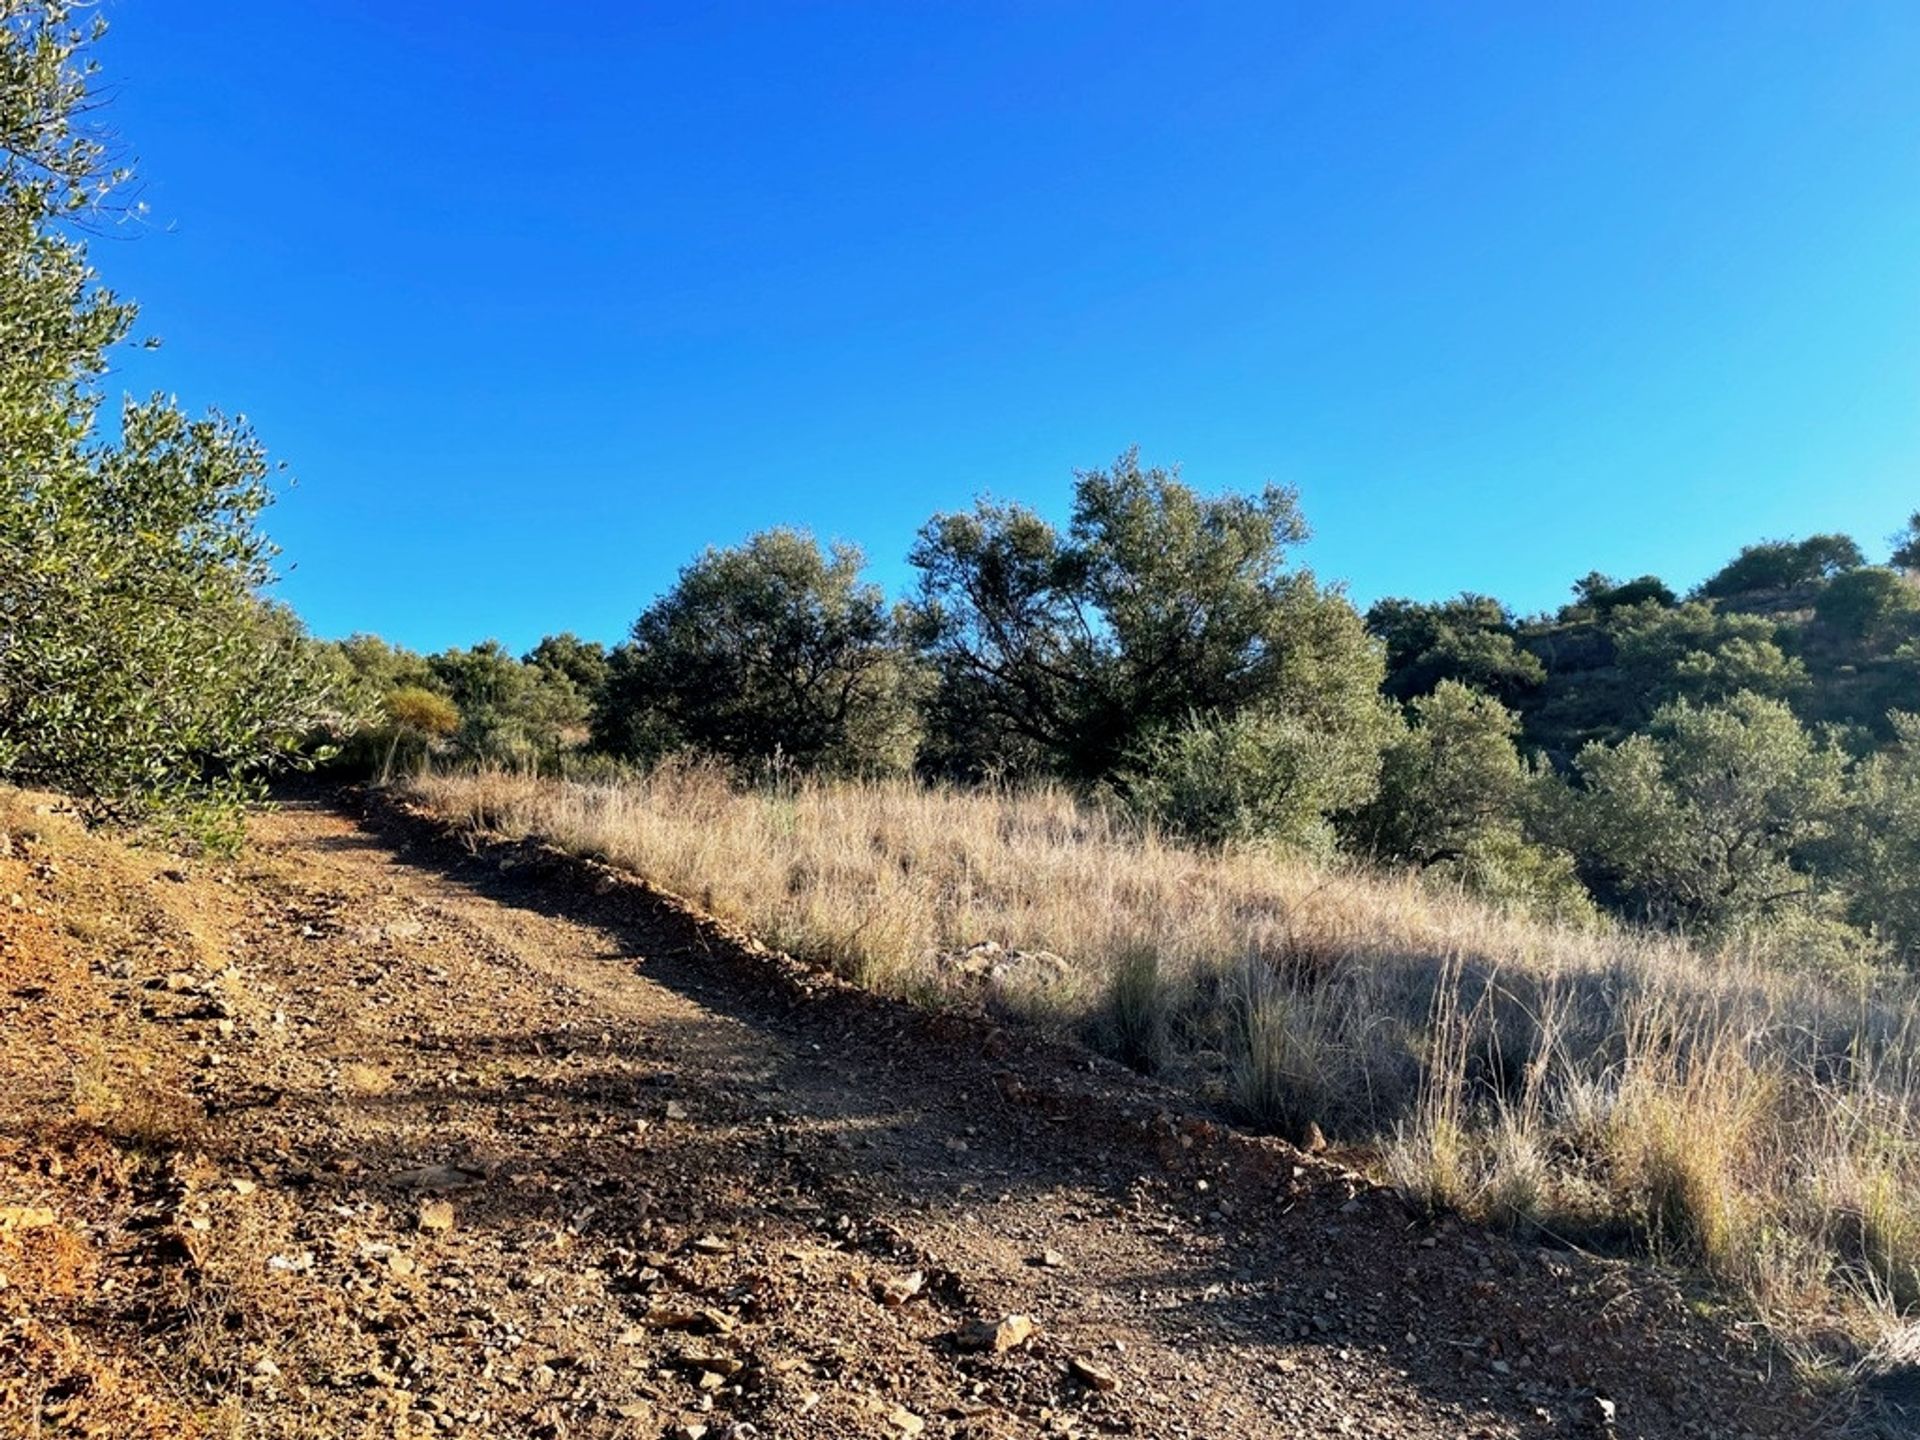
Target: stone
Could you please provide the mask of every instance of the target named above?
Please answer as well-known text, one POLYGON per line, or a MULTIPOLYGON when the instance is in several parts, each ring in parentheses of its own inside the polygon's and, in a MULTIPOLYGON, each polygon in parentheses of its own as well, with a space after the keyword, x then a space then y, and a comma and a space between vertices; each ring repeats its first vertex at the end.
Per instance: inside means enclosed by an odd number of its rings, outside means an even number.
POLYGON ((485 1178, 484 1172, 478 1169, 451 1165, 432 1165, 402 1172, 394 1176, 395 1183, 408 1188, 437 1192, 448 1192, 479 1185, 485 1178))
POLYGON ((647 1324, 653 1328, 722 1335, 730 1333, 735 1327, 735 1322, 723 1312, 710 1308, 689 1310, 661 1307, 648 1312, 644 1318, 647 1324))
POLYGON ((924 1272, 916 1270, 904 1275, 879 1278, 874 1284, 875 1293, 882 1302, 890 1307, 897 1307, 903 1305, 921 1293, 925 1279, 924 1272))
POLYGON ((957 1339, 961 1349, 1002 1353, 1025 1344, 1035 1332, 1036 1326, 1032 1318, 1022 1315, 1009 1315, 997 1320, 981 1320, 973 1322, 959 1332, 957 1339))
POLYGON ((418 1223, 420 1229, 435 1232, 450 1232, 455 1227, 455 1214, 453 1206, 444 1200, 433 1200, 423 1203, 419 1210, 418 1223))
POLYGON ((1117 1377, 1109 1370, 1083 1357, 1075 1357, 1069 1364, 1069 1372, 1074 1378, 1093 1390, 1104 1393, 1113 1392, 1117 1387, 1117 1377))

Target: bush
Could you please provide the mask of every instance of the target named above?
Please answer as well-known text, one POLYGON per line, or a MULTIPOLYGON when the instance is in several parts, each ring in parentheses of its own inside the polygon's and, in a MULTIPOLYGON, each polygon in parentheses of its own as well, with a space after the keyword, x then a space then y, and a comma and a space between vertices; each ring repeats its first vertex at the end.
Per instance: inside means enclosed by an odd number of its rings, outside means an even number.
POLYGON ((1426 694, 1445 681, 1453 680, 1508 703, 1538 689, 1546 681, 1546 671, 1539 658, 1517 647, 1511 613, 1489 597, 1467 594, 1435 605, 1400 599, 1380 600, 1367 611, 1366 628, 1385 643, 1388 674, 1385 689, 1394 698, 1408 700, 1426 694))
POLYGON ((1805 861, 1837 817, 1844 763, 1837 751, 1817 744, 1782 702, 1743 692, 1721 705, 1670 704, 1657 712, 1649 732, 1610 746, 1595 743, 1582 750, 1577 766, 1585 787, 1569 811, 1576 832, 1571 845, 1595 884, 1619 906, 1660 923, 1699 927, 1722 934, 1753 924, 1807 897, 1813 885, 1805 861))
POLYGON ((458 757, 469 762, 552 768, 563 751, 586 737, 589 703, 566 672, 556 667, 517 660, 497 641, 490 640, 465 650, 451 649, 426 661, 437 687, 446 692, 457 708, 459 723, 451 736, 458 757))
POLYGON ((1659 706, 1676 699, 1698 704, 1720 702, 1741 691, 1782 698, 1804 693, 1808 683, 1804 665, 1781 648, 1776 627, 1761 617, 1720 611, 1699 601, 1671 609, 1647 603, 1616 610, 1607 627, 1615 644, 1615 659, 1637 712, 1630 710, 1622 719, 1644 723, 1659 706))
POLYGON ((1369 717, 1322 728, 1297 715, 1252 708, 1231 716, 1197 716, 1145 745, 1125 779, 1130 801, 1141 814, 1179 835, 1206 843, 1269 843, 1292 849, 1325 852, 1332 847, 1331 814, 1365 804, 1377 783, 1381 736, 1387 723, 1382 707, 1373 706, 1369 717))
POLYGON ((380 727, 380 737, 385 743, 380 768, 380 780, 388 779, 404 749, 407 759, 416 762, 424 760, 433 741, 454 734, 460 726, 461 718, 457 706, 446 696, 420 686, 410 686, 395 690, 384 698, 381 708, 385 723, 380 727))
POLYGON ((1679 602, 1675 592, 1656 575, 1643 575, 1625 582, 1620 582, 1596 570, 1574 584, 1575 603, 1569 609, 1572 613, 1563 612, 1563 619, 1590 615, 1605 617, 1615 610, 1636 605, 1650 604, 1663 608, 1672 608, 1679 602))
POLYGON ((1575 858, 1566 851, 1529 841, 1518 827, 1496 827, 1471 838, 1458 853, 1431 864, 1425 872, 1430 879, 1441 884, 1451 883, 1505 911, 1575 928, 1592 927, 1600 918, 1592 898, 1579 876, 1575 858))
POLYGON ((1386 746, 1377 797, 1343 822, 1348 845, 1363 855, 1425 869, 1434 880, 1456 884, 1510 908, 1588 924, 1594 916, 1591 902, 1574 872, 1571 857, 1530 842, 1525 832, 1539 780, 1525 768, 1514 745, 1519 722, 1502 704, 1453 681, 1443 681, 1435 691, 1409 705, 1410 721, 1386 746))

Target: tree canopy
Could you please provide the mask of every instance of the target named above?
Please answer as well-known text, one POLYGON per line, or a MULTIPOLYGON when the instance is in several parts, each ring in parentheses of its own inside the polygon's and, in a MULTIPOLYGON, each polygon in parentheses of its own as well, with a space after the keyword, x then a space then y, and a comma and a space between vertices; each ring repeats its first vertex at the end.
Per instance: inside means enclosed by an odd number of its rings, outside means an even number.
POLYGON ((106 224, 129 174, 110 162, 106 141, 91 127, 92 43, 104 28, 61 0, 0 0, 0 346, 0 771, 15 780, 65 788, 98 815, 213 817, 271 767, 290 759, 327 709, 322 681, 292 615, 263 601, 275 550, 258 527, 272 467, 244 421, 214 413, 192 419, 166 397, 124 402, 108 435, 101 380, 134 321, 134 305, 103 287, 92 268, 82 223, 106 224))
POLYGON ((1025 508, 982 500, 970 511, 937 516, 923 529, 910 557, 922 576, 912 613, 913 631, 939 678, 929 723, 948 755, 963 748, 1082 781, 1123 777, 1132 757, 1200 715, 1229 718, 1254 708, 1274 719, 1326 730, 1371 715, 1382 671, 1379 656, 1348 601, 1287 561, 1307 531, 1293 492, 1272 485, 1253 495, 1201 496, 1167 469, 1144 468, 1129 450, 1108 469, 1077 474, 1071 522, 1064 534, 1025 508))
POLYGON ((851 773, 904 769, 912 761, 917 731, 913 666, 897 639, 893 618, 880 589, 862 578, 864 558, 852 545, 823 546, 802 531, 775 528, 730 549, 711 549, 682 570, 673 588, 641 613, 628 644, 615 652, 594 731, 605 748, 644 760, 687 748, 738 763, 761 763, 778 758, 806 768, 851 773))

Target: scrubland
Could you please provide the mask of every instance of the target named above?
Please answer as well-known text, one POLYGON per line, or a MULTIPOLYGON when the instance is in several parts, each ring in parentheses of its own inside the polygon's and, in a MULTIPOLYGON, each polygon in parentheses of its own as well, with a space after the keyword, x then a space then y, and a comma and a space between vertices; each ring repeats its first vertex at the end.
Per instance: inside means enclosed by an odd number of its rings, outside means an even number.
POLYGON ((1800 1332, 1866 1338, 1920 1298, 1920 1181, 1912 992, 1883 980, 1850 986, 1625 928, 1545 926, 1418 880, 1258 851, 1190 849, 1060 789, 958 792, 901 782, 811 782, 741 790, 713 768, 675 764, 623 782, 581 783, 490 772, 420 776, 413 791, 442 814, 491 832, 539 836, 631 869, 801 958, 920 1004, 973 1006, 1066 1032, 1297 1141, 1352 1150, 1420 1202, 1573 1244, 1635 1250, 1703 1268, 1800 1332))

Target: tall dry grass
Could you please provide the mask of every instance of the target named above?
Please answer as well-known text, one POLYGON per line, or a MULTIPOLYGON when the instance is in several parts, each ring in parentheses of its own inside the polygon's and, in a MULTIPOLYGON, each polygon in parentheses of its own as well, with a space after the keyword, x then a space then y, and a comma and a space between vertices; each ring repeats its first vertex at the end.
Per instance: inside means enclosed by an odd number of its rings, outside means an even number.
POLYGON ((1920 1303, 1920 1051, 1910 989, 1863 981, 1851 990, 1735 953, 1707 955, 1665 936, 1547 927, 1407 878, 1238 851, 1207 853, 1181 846, 1057 788, 982 794, 889 783, 811 783, 742 791, 715 770, 681 764, 621 783, 575 783, 494 773, 421 776, 413 791, 441 813, 494 833, 538 836, 629 868, 794 954, 881 990, 927 1002, 972 1005, 1075 1031, 1121 1058, 1209 1094, 1255 1124, 1297 1136, 1316 1124, 1337 1141, 1366 1147, 1407 1193, 1491 1222, 1586 1243, 1628 1244, 1706 1268, 1778 1315, 1839 1317, 1856 1336, 1920 1303))

